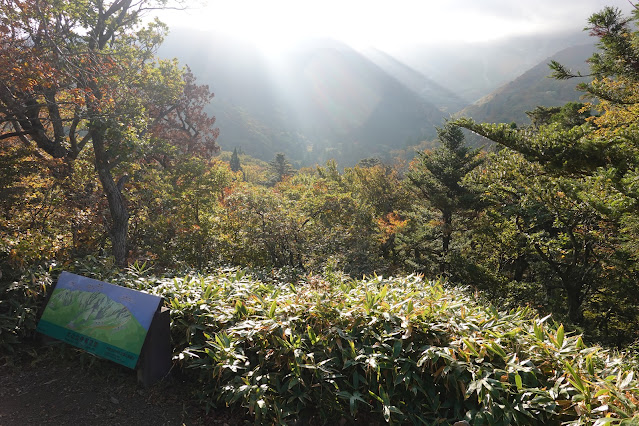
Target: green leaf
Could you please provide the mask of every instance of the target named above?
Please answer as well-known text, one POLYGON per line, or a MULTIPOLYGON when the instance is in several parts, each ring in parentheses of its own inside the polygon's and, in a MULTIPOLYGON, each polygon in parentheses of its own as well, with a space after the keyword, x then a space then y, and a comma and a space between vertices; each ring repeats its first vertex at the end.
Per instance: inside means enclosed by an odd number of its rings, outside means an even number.
POLYGON ((476 357, 479 357, 480 355, 478 351, 477 351, 475 347, 468 339, 464 338, 463 341, 466 345, 476 357))
POLYGON ((619 386, 622 390, 626 389, 632 381, 634 376, 634 372, 632 371, 630 371, 626 376, 619 386))
POLYGON ((534 330, 535 337, 540 341, 543 342, 544 340, 543 327, 541 324, 537 324, 537 322, 535 322, 533 326, 534 330))
POLYGON ((507 354, 501 346, 496 342, 490 342, 487 346, 489 350, 490 350, 503 358, 507 358, 508 356, 507 354))
POLYGON ((384 401, 377 395, 373 392, 369 390, 369 395, 374 398, 381 403, 384 403, 384 401))
POLYGON ((608 425, 612 423, 618 422, 618 419, 613 418, 609 417, 603 417, 605 418, 600 418, 592 425, 595 426, 603 426, 608 425))
POLYGON ((595 370, 593 361, 592 356, 593 358, 593 354, 589 354, 586 358, 586 367, 589 374, 592 378, 595 374, 595 370))
POLYGON ((357 403, 359 402, 363 403, 368 406, 371 407, 371 406, 367 401, 363 399, 362 394, 358 391, 356 391, 350 396, 349 401, 349 408, 352 416, 353 415, 354 416, 357 410, 357 403))
POLYGON ((311 345, 315 345, 317 343, 318 339, 316 334, 310 325, 308 325, 307 328, 307 334, 308 334, 311 345))
POLYGON ((402 349, 402 344, 401 340, 396 340, 393 346, 393 356, 394 358, 398 358, 401 353, 402 349))
POLYGON ((564 329, 563 324, 558 328, 556 336, 557 346, 558 348, 562 348, 563 347, 564 337, 564 329))
POLYGON ((586 389, 585 390, 585 385, 580 376, 570 364, 567 360, 564 364, 570 375, 569 379, 572 384, 582 393, 584 393, 586 389))
POLYGON ((274 300, 270 306, 269 312, 268 313, 268 317, 272 319, 275 317, 275 313, 277 305, 277 302, 274 300))
POLYGON ((518 390, 521 390, 523 386, 522 379, 519 373, 516 373, 515 376, 515 383, 518 390))

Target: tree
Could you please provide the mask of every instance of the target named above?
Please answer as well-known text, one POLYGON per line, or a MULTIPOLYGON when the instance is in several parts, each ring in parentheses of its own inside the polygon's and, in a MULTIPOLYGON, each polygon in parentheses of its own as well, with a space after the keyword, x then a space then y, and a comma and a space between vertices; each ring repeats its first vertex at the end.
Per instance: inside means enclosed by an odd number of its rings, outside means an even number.
POLYGON ((290 200, 289 209, 298 211, 303 219, 299 227, 306 242, 303 252, 304 266, 315 270, 330 263, 337 265, 345 272, 355 275, 385 271, 387 266, 386 259, 381 258, 384 243, 378 220, 384 217, 370 201, 379 201, 380 205, 387 205, 386 200, 370 200, 368 196, 382 195, 387 189, 389 193, 394 193, 399 188, 392 172, 388 175, 383 167, 379 166, 369 169, 357 167, 345 170, 343 174, 339 172, 335 161, 329 161, 326 165, 317 167, 316 173, 301 171, 278 185, 277 190, 290 200), (374 186, 383 182, 381 192, 368 187, 370 183, 374 186))
POLYGON ((232 175, 226 163, 215 159, 211 160, 203 159, 197 156, 183 158, 168 170, 158 169, 152 164, 144 164, 142 169, 135 172, 129 191, 130 209, 132 214, 131 227, 131 250, 137 257, 153 259, 155 264, 165 266, 187 265, 199 268, 218 259, 220 253, 216 243, 218 235, 216 226, 218 222, 221 209, 220 201, 225 197, 232 180, 232 175))
POLYGON ((600 209, 603 205, 616 202, 607 191, 606 186, 589 177, 578 179, 548 173, 539 163, 529 162, 521 155, 508 150, 503 150, 490 158, 488 166, 474 176, 475 183, 480 187, 493 226, 503 232, 509 228, 508 239, 501 241, 501 248, 495 240, 491 245, 491 253, 481 253, 486 259, 500 253, 499 265, 493 265, 493 269, 519 282, 528 281, 539 283, 544 292, 541 296, 550 305, 562 312, 566 312, 571 321, 578 323, 583 320, 583 308, 587 301, 602 288, 604 279, 614 276, 613 280, 622 278, 613 253, 619 249, 617 239, 619 224, 609 219, 600 209), (565 300, 565 309, 555 305, 554 300, 565 300))
POLYGON ((165 6, 162 0, 116 0, 108 2, 93 0, 81 3, 65 0, 53 2, 2 0, 0 4, 0 81, 0 139, 10 139, 29 147, 41 158, 61 158, 71 171, 73 162, 84 149, 91 148, 94 167, 108 203, 110 216, 109 231, 113 254, 119 266, 126 264, 129 212, 123 191, 128 179, 128 169, 138 161, 158 161, 165 165, 169 164, 171 155, 182 152, 210 154, 219 148, 215 144, 217 130, 212 127, 214 120, 202 111, 211 96, 206 87, 197 86, 190 71, 179 68, 175 61, 158 61, 152 55, 167 29, 157 21, 141 28, 141 18, 146 12, 165 6))
POLYGON ((288 199, 278 191, 259 185, 244 183, 237 186, 234 191, 226 196, 223 202, 224 211, 220 216, 220 223, 218 235, 220 250, 223 260, 234 264, 264 267, 302 267, 303 257, 309 251, 305 249, 306 241, 302 232, 302 224, 305 219, 293 201, 288 199))
POLYGON ((368 157, 362 159, 358 161, 357 166, 364 168, 374 167, 379 165, 383 165, 379 158, 375 157, 368 157))
MULTIPOLYGON (((578 84, 578 89, 584 91, 587 99, 597 101, 581 105, 568 104, 560 108, 538 108, 532 113, 537 120, 532 127, 513 129, 504 124, 479 124, 467 119, 458 119, 455 123, 511 149, 510 157, 518 159, 517 164, 506 167, 503 160, 494 163, 495 168, 487 172, 485 181, 487 193, 500 194, 497 204, 502 212, 509 211, 520 236, 527 241, 531 258, 537 265, 536 274, 545 269, 546 276, 537 280, 551 287, 555 282, 563 291, 570 320, 583 324, 588 320, 608 327, 614 317, 637 321, 636 307, 628 310, 636 302, 629 302, 629 295, 636 294, 636 266, 637 246, 632 243, 639 235, 637 225, 639 195, 636 191, 639 167, 639 47, 639 34, 630 29, 631 22, 639 20, 639 11, 635 10, 632 19, 625 18, 617 8, 606 8, 590 17, 588 29, 592 35, 599 38, 599 51, 589 59, 592 82, 578 84), (596 116, 589 116, 590 109, 596 112, 596 116)), ((550 65, 555 77, 563 79, 581 77, 553 61, 550 65)))
POLYGON ((396 237, 406 223, 403 212, 410 206, 410 197, 405 187, 401 183, 400 173, 393 167, 384 165, 378 160, 365 159, 356 166, 345 170, 343 176, 343 180, 346 190, 361 203, 371 207, 380 232, 381 252, 383 258, 398 263, 396 248, 396 237))
POLYGON ((590 116, 590 106, 582 103, 570 102, 561 107, 551 107, 537 106, 533 111, 526 111, 527 116, 530 118, 533 128, 538 128, 543 125, 547 125, 553 123, 559 123, 562 128, 569 128, 584 124, 590 116))
POLYGON ((236 172, 242 170, 238 153, 237 152, 237 148, 234 148, 234 150, 229 163, 231 171, 236 172))
POLYGON ((439 217, 437 228, 440 242, 440 248, 433 251, 438 260, 439 266, 439 272, 443 274, 448 272, 448 258, 454 229, 453 222, 456 216, 472 207, 477 199, 477 195, 462 185, 463 178, 471 171, 481 164, 482 158, 479 150, 464 146, 464 136, 462 130, 458 127, 448 123, 442 128, 437 129, 439 139, 441 146, 433 151, 419 152, 417 157, 413 162, 406 176, 411 186, 418 196, 427 202, 428 207, 436 211, 439 217))
POLYGON ((269 164, 270 170, 272 175, 271 182, 273 184, 283 181, 287 177, 292 176, 295 172, 292 166, 286 157, 284 153, 277 153, 275 157, 269 164))

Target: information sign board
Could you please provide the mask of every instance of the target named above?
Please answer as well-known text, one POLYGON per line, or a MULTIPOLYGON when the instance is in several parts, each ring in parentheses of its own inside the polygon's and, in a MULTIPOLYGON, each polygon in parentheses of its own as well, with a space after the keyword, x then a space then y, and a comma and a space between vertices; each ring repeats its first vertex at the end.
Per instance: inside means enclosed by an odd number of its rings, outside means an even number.
POLYGON ((37 331, 63 341, 100 356, 131 368, 135 367, 152 320, 161 300, 159 296, 152 295, 127 288, 62 271, 37 327, 37 331))

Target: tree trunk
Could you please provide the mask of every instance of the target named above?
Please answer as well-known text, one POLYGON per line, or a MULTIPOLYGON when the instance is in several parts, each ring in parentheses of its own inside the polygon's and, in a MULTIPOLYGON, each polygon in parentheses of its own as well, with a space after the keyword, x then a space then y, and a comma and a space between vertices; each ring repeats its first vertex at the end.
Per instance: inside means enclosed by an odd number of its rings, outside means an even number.
POLYGON ((583 319, 583 313, 581 308, 582 302, 582 291, 583 285, 579 283, 567 282, 570 279, 567 277, 563 277, 562 281, 564 282, 564 288, 566 292, 567 299, 568 305, 568 316, 571 321, 575 323, 581 323, 583 319))
POLYGON ((525 255, 519 255, 516 259, 514 263, 515 269, 513 279, 516 281, 522 281, 525 272, 529 265, 525 255))
POLYGON ((452 213, 448 211, 443 211, 442 214, 443 225, 442 228, 442 250, 440 266, 440 272, 442 275, 448 272, 448 268, 447 264, 448 260, 448 255, 450 248, 452 229, 452 213))
POLYGON ((112 174, 104 144, 104 133, 100 126, 92 125, 92 138, 95 156, 95 167, 97 172, 108 202, 111 219, 111 223, 109 227, 109 232, 112 245, 112 251, 117 265, 123 267, 127 265, 128 248, 127 243, 128 225, 129 215, 125 200, 120 187, 115 181, 112 174))

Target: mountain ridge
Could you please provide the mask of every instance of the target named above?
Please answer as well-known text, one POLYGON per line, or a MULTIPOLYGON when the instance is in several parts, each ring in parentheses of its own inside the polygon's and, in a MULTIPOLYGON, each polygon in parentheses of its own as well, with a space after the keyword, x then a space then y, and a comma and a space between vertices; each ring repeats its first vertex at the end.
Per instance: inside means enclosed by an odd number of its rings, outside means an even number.
MULTIPOLYGON (((524 112, 537 106, 530 90, 549 92, 543 102, 555 104, 575 99, 579 96, 563 96, 567 86, 574 92, 574 82, 563 82, 562 90, 555 88, 548 89, 542 84, 523 84, 530 75, 539 80, 538 72, 547 59, 529 68, 471 106, 455 91, 395 55, 375 49, 356 50, 341 42, 329 39, 317 39, 301 41, 284 55, 278 58, 268 56, 249 43, 220 34, 190 31, 170 35, 158 54, 165 57, 176 57, 190 66, 200 83, 208 84, 216 95, 207 110, 217 116, 220 135, 218 142, 224 150, 240 149, 247 154, 268 162, 279 152, 284 152, 295 166, 313 165, 337 158, 342 166, 350 166, 367 157, 376 157, 383 161, 392 161, 393 152, 406 151, 436 137, 435 128, 441 126, 447 118, 462 112, 476 117, 480 121, 522 121, 524 112), (504 97, 504 93, 520 103, 530 103, 503 111, 484 112, 504 97), (520 88, 522 95, 507 92, 507 87, 520 88)), ((567 44, 571 37, 547 38, 544 46, 536 48, 539 52, 549 50, 549 40, 564 40, 567 44)), ((532 43, 528 39, 523 47, 511 46, 507 58, 532 43)))
POLYGON ((447 116, 438 107, 409 89, 363 55, 345 44, 332 40, 316 40, 302 44, 278 61, 260 54, 256 49, 237 40, 220 40, 211 35, 201 34, 184 47, 185 34, 178 34, 168 39, 160 53, 166 57, 174 56, 180 46, 179 58, 189 65, 200 81, 212 87, 216 95, 208 110, 217 116, 221 133, 219 143, 225 151, 237 147, 252 156, 268 161, 278 152, 284 152, 297 165, 310 165, 338 157, 344 165, 353 165, 363 157, 374 155, 384 157, 398 142, 407 146, 435 136, 435 128, 447 116), (198 47, 206 43, 208 51, 216 51, 217 55, 202 54, 198 47))
POLYGON ((551 72, 548 66, 551 60, 556 60, 574 71, 587 72, 587 65, 586 61, 594 52, 596 48, 594 44, 584 44, 564 49, 549 57, 513 80, 505 84, 490 94, 483 97, 472 105, 468 106, 454 115, 470 117, 479 122, 514 122, 520 125, 528 124, 529 120, 525 112, 537 106, 560 106, 568 102, 578 101, 582 94, 576 90, 577 81, 571 80, 557 80, 550 77, 551 72))

